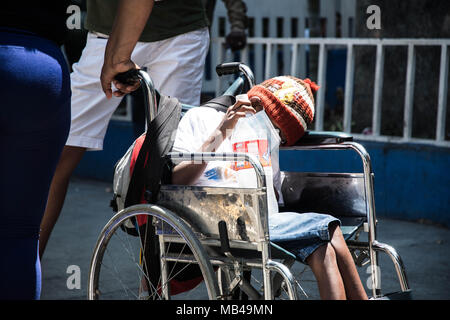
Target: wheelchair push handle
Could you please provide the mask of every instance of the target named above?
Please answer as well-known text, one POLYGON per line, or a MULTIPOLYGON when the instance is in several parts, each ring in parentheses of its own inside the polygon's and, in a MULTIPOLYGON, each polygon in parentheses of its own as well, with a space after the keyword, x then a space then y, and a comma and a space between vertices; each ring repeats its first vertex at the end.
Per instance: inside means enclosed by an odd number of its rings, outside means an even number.
POLYGON ((139 70, 137 69, 131 69, 127 71, 122 73, 117 74, 114 78, 121 83, 128 85, 132 85, 136 83, 138 81, 140 81, 139 72, 139 70))
POLYGON ((254 86, 255 84, 255 78, 253 73, 249 67, 245 64, 241 62, 230 62, 226 63, 223 63, 216 66, 216 72, 219 76, 235 74, 241 73, 246 79, 250 88, 254 86))
POLYGON ((239 72, 239 67, 240 63, 238 62, 230 62, 228 63, 223 63, 216 66, 216 71, 219 76, 225 75, 234 74, 239 72))
POLYGON ((151 78, 147 72, 141 69, 131 69, 125 72, 120 73, 115 76, 115 80, 128 85, 132 85, 139 81, 144 94, 145 113, 147 125, 148 126, 151 122, 157 115, 157 104, 156 91, 153 82, 151 78))

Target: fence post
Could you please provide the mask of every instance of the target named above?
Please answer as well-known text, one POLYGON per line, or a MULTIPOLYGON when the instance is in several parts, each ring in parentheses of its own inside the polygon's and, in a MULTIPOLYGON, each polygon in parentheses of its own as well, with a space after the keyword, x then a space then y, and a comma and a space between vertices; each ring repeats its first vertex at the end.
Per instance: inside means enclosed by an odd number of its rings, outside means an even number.
POLYGON ((297 64, 298 48, 298 44, 294 43, 292 45, 291 68, 290 69, 290 74, 293 76, 297 76, 296 72, 297 70, 297 64))
POLYGON ((380 136, 381 120, 381 113, 382 97, 383 87, 384 65, 384 47, 380 42, 377 46, 376 55, 376 65, 375 74, 373 106, 372 131, 374 136, 380 136))
MULTIPOLYGON (((221 63, 222 63, 224 55, 224 46, 223 42, 219 41, 218 40, 216 44, 217 46, 217 58, 220 64, 221 63)), ((219 96, 222 92, 222 77, 217 77, 216 88, 215 87, 216 95, 217 96, 219 96)), ((215 67, 217 66, 213 65, 212 71, 215 75, 216 74, 215 67)))
POLYGON ((406 85, 404 115, 404 120, 403 137, 407 140, 411 139, 412 133, 413 108, 414 98, 414 92, 415 72, 415 68, 416 58, 414 44, 408 44, 408 53, 407 72, 406 85))
MULTIPOLYGON (((255 43, 254 48, 255 69, 254 71, 256 79, 256 83, 261 83, 264 79, 264 75, 262 71, 264 67, 263 55, 264 49, 264 45, 262 44, 256 44, 255 43)), ((262 17, 255 17, 254 20, 254 31, 255 35, 253 35, 257 38, 262 38, 263 34, 262 30, 263 28, 262 17)))
POLYGON ((321 41, 319 48, 319 54, 318 77, 318 83, 320 87, 318 93, 316 109, 316 118, 315 131, 322 131, 323 129, 324 116, 325 102, 326 80, 327 58, 327 49, 325 43, 321 41))
POLYGON ((266 53, 265 62, 265 72, 264 79, 268 79, 270 78, 272 63, 272 44, 269 42, 267 42, 266 44, 265 55, 266 53))
POLYGON ((436 133, 436 140, 440 142, 445 140, 446 114, 447 103, 448 89, 448 76, 449 60, 449 56, 447 48, 447 44, 443 44, 441 48, 441 59, 439 87, 438 108, 437 124, 436 133))
POLYGON ((354 56, 354 47, 351 43, 347 47, 347 54, 346 71, 345 90, 344 111, 344 115, 343 122, 344 132, 349 133, 351 132, 352 106, 353 102, 354 73, 354 65, 355 61, 354 56))

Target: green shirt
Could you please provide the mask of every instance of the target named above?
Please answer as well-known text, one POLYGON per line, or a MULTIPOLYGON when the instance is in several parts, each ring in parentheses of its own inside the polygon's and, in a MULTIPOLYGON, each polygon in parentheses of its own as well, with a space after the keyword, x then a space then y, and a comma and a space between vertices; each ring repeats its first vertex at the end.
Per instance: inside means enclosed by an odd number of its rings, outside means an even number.
MULTIPOLYGON (((162 40, 202 28, 207 27, 209 23, 203 3, 203 0, 165 0, 155 2, 151 14, 139 40, 143 42, 152 42, 162 40)), ((109 35, 113 24, 119 0, 87 0, 87 14, 85 22, 85 28, 90 31, 103 33, 109 35)))

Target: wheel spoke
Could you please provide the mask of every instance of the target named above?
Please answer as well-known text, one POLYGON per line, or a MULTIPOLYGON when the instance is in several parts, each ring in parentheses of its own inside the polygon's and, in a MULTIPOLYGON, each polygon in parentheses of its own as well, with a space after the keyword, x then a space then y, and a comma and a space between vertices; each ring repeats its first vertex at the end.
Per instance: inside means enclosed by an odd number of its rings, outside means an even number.
POLYGON ((145 298, 154 299, 165 299, 164 293, 171 280, 178 279, 180 275, 190 277, 190 266, 195 265, 200 268, 206 287, 206 293, 213 298, 217 296, 216 292, 217 284, 213 282, 215 275, 205 250, 198 239, 187 225, 172 213, 161 210, 155 212, 144 210, 150 207, 132 209, 145 206, 139 205, 124 210, 114 216, 100 234, 99 240, 95 248, 89 276, 89 297, 107 299, 140 299, 145 292, 145 298), (148 250, 154 250, 159 240, 163 239, 164 235, 158 239, 154 222, 158 218, 158 233, 164 233, 169 230, 170 238, 176 237, 177 246, 170 241, 164 241, 161 251, 163 255, 170 255, 175 261, 165 262, 165 267, 169 267, 167 271, 167 280, 164 284, 161 270, 160 259, 154 261, 158 255, 157 251, 152 252, 148 250), (133 236, 122 230, 121 225, 136 218, 141 215, 147 217, 147 222, 136 228, 138 236, 133 236), (181 262, 188 250, 192 251, 193 262, 181 262))

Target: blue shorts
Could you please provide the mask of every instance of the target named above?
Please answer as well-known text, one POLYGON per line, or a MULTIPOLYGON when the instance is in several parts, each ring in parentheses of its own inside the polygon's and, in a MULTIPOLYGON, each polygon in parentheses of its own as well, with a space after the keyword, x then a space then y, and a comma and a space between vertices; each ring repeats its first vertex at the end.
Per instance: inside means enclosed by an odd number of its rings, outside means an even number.
POLYGON ((329 230, 330 224, 335 223, 340 224, 340 220, 327 214, 309 213, 281 212, 269 216, 269 228, 270 240, 284 249, 294 254, 300 262, 306 263, 306 260, 316 249, 330 241, 330 234, 329 230))

